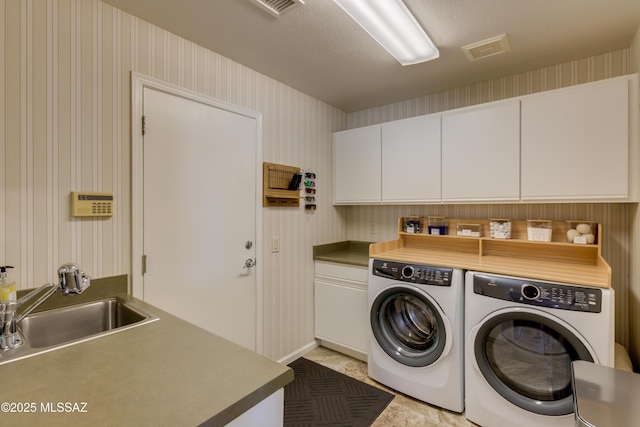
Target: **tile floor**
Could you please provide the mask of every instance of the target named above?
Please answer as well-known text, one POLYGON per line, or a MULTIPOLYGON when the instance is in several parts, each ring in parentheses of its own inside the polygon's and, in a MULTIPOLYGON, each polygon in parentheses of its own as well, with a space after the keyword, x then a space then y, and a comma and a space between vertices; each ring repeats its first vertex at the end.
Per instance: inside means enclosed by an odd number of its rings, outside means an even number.
POLYGON ((399 393, 380 384, 368 377, 366 363, 323 347, 318 347, 303 355, 308 359, 396 395, 394 399, 373 423, 371 427, 391 427, 402 426, 439 427, 450 426, 459 427, 476 426, 465 418, 463 414, 459 414, 438 408, 399 393))

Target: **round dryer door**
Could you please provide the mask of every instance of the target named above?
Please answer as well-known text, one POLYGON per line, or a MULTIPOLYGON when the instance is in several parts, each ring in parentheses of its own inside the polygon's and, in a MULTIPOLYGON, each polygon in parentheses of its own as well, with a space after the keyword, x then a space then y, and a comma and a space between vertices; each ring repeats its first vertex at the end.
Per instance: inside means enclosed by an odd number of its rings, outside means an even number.
POLYGON ((431 365, 447 352, 450 347, 450 324, 436 302, 426 293, 412 287, 399 285, 388 288, 377 295, 371 307, 370 320, 373 334, 380 347, 392 358, 406 366, 419 367, 431 365))
POLYGON ((570 414, 574 412, 571 379, 571 362, 575 360, 593 361, 590 351, 568 324, 542 312, 522 308, 518 310, 507 309, 499 311, 487 318, 471 332, 475 362, 485 379, 501 396, 519 407, 534 413, 553 416, 570 414))

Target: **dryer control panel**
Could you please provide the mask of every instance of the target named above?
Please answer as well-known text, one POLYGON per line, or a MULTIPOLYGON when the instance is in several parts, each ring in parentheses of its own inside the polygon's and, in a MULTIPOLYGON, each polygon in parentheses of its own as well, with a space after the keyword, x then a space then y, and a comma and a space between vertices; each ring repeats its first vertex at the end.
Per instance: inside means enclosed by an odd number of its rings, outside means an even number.
POLYGON ((602 297, 602 291, 597 288, 548 282, 534 281, 522 278, 474 273, 473 280, 473 287, 474 293, 503 300, 531 305, 568 310, 598 313, 601 311, 602 297))
POLYGON ((372 274, 378 276, 401 281, 424 285, 445 286, 451 286, 453 272, 453 268, 440 267, 418 264, 413 264, 380 260, 374 260, 372 274))

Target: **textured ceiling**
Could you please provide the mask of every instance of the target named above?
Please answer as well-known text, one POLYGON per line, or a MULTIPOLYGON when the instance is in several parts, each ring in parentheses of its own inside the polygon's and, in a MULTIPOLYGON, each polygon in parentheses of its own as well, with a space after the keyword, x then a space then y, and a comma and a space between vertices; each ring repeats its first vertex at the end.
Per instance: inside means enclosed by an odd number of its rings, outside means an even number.
POLYGON ((640 25, 640 0, 404 0, 440 50, 440 58, 429 62, 403 67, 374 41, 331 0, 310 0, 276 18, 258 8, 249 0, 101 0, 107 3, 348 112, 391 103, 479 81, 529 70, 628 47, 640 25), (460 47, 504 33, 508 35, 512 51, 471 62, 467 60, 460 47))

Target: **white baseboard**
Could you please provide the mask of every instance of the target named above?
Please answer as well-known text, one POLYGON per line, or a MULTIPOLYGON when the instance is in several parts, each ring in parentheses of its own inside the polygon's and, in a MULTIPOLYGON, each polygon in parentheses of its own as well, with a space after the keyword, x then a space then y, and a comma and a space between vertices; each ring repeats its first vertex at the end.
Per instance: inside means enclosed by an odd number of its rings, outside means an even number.
POLYGON ((277 361, 279 364, 287 365, 292 362, 301 357, 306 353, 320 346, 320 341, 314 340, 301 348, 285 356, 277 361))
POLYGON ((349 346, 328 340, 320 339, 320 345, 322 346, 346 355, 351 357, 362 361, 367 362, 367 353, 349 346))

